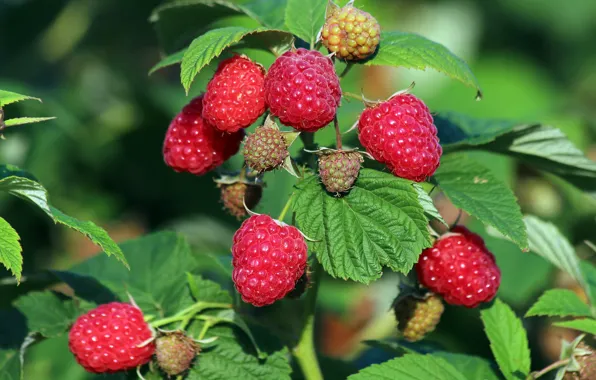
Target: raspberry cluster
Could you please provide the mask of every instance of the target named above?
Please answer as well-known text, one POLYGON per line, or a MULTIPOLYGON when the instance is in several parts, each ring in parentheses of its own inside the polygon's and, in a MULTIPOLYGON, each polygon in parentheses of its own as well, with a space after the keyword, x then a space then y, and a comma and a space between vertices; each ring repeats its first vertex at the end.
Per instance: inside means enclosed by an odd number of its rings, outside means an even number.
POLYGON ((307 260, 307 248, 304 238, 295 227, 281 224, 267 215, 256 215, 245 220, 234 236, 232 249, 233 259, 233 280, 237 289, 244 301, 257 306, 264 306, 272 303, 282 298, 293 289, 305 271, 307 260))
POLYGON ((433 122, 433 118, 428 108, 421 100, 410 94, 404 93, 395 96, 386 101, 378 103, 371 108, 366 109, 360 116, 358 124, 360 142, 371 155, 378 161, 387 165, 394 175, 414 181, 421 182, 433 174, 438 167, 442 151, 437 134, 437 129, 433 122))
POLYGON ((110 373, 132 369, 144 364, 150 361, 155 351, 155 343, 145 343, 151 339, 153 334, 149 326, 144 320, 141 310, 135 306, 125 303, 113 302, 107 304, 103 304, 81 316, 76 320, 69 333, 69 347, 78 363, 88 371, 94 373, 110 373))
POLYGON ((452 231, 438 239, 432 247, 423 251, 415 267, 421 284, 432 291, 441 295, 448 304, 461 305, 471 308, 492 300, 496 294, 500 284, 501 274, 493 255, 487 248, 481 237, 462 226, 456 226, 452 231))

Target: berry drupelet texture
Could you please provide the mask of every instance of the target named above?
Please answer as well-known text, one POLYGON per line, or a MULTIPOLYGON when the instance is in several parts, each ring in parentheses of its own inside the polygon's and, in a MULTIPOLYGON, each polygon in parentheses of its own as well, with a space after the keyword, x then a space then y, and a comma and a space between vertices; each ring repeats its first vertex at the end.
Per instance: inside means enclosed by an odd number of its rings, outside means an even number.
POLYGON ((422 182, 434 173, 438 167, 442 151, 437 134, 437 129, 433 122, 433 118, 428 108, 421 100, 410 94, 400 94, 363 111, 359 119, 358 129, 360 142, 369 153, 378 161, 385 164, 395 176, 418 182, 422 182))
POLYGON ((219 166, 232 156, 237 153, 244 135, 243 130, 232 133, 221 132, 210 125, 202 118, 202 95, 191 101, 172 121, 166 133, 163 148, 163 154, 165 163, 178 172, 189 172, 196 175, 203 175, 219 166))
POLYGON ((262 187, 258 185, 247 184, 242 182, 238 182, 231 184, 221 184, 221 200, 226 210, 232 215, 239 219, 247 215, 247 212, 244 206, 245 203, 249 209, 253 209, 259 202, 262 196, 262 187))
POLYGON ((266 111, 264 91, 264 84, 265 72, 263 67, 242 56, 235 56, 220 62, 215 74, 208 84, 203 100, 202 117, 210 124, 223 132, 235 132, 252 124, 266 111))
POLYGON ((407 296, 402 299, 395 305, 394 310, 398 324, 398 329, 406 340, 413 342, 423 339, 426 335, 434 330, 439 322, 442 314, 444 310, 444 306, 441 300, 437 295, 432 294, 423 299, 412 296, 407 296))
POLYGON ((339 106, 342 92, 339 81, 333 63, 329 57, 323 56, 320 52, 300 48, 295 50, 291 50, 278 57, 270 68, 265 79, 265 98, 272 115, 277 116, 282 123, 303 132, 314 132, 330 123, 333 119, 339 106))
POLYGON ((155 344, 151 342, 141 346, 145 342, 152 338, 152 331, 146 322, 140 309, 130 304, 114 302, 102 305, 77 318, 69 333, 69 350, 74 354, 76 361, 88 371, 94 373, 109 373, 133 369, 150 361, 155 350, 155 344))
POLYGON ((487 248, 481 237, 462 226, 457 226, 449 233, 438 239, 432 247, 423 251, 415 267, 421 284, 432 291, 442 296, 447 303, 454 305, 460 305, 472 308, 492 300, 496 294, 500 284, 501 274, 493 255, 487 248))
POLYGON ((245 220, 234 236, 232 248, 233 280, 238 291, 241 295, 243 300, 255 306, 263 306, 268 305, 282 298, 293 289, 305 270, 307 263, 307 248, 305 240, 298 230, 294 226, 283 225, 266 215, 256 215, 245 220))
POLYGON ((244 146, 244 158, 248 167, 258 172, 262 172, 275 169, 282 165, 284 161, 289 154, 286 143, 282 133, 276 128, 272 128, 263 126, 256 129, 254 133, 247 136, 244 146))
POLYGON ((159 367, 169 376, 175 376, 189 369, 193 361, 200 350, 199 346, 194 340, 186 336, 183 332, 177 331, 168 333, 156 339, 156 357, 159 367))
POLYGON ((319 174, 322 182, 328 192, 333 193, 340 193, 347 192, 357 179, 363 160, 361 153, 355 152, 335 151, 335 152, 321 154, 319 158, 319 174))

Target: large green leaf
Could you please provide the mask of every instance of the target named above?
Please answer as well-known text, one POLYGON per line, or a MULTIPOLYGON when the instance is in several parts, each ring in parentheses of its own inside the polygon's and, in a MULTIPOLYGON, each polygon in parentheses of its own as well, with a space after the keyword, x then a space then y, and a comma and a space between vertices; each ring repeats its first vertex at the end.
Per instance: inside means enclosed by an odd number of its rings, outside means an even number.
POLYGON ((71 300, 62 300, 55 294, 49 291, 43 292, 32 292, 17 299, 14 304, 19 311, 24 314, 27 320, 28 328, 30 332, 37 332, 48 338, 59 336, 66 331, 77 316, 76 308, 71 300))
POLYGON ((41 102, 41 99, 33 97, 12 92, 3 90, 0 90, 0 107, 6 106, 6 105, 17 102, 25 100, 36 100, 40 102, 41 102))
POLYGON ((434 204, 434 203, 430 195, 425 191, 423 187, 416 183, 415 182, 414 187, 418 193, 418 199, 424 210, 426 216, 429 221, 435 219, 437 220, 446 226, 448 226, 434 204))
POLYGON ((177 51, 184 47, 195 38, 209 30, 211 24, 223 18, 238 15, 246 15, 254 19, 263 26, 274 29, 283 29, 286 0, 259 0, 245 1, 241 3, 223 0, 176 0, 167 2, 155 9, 149 20, 154 23, 162 47, 168 54, 177 51))
POLYGON ((367 65, 384 65, 398 67, 403 67, 411 69, 424 70, 431 68, 447 75, 469 86, 474 87, 477 91, 477 98, 482 96, 479 84, 476 78, 465 61, 457 56, 444 46, 419 35, 413 33, 390 31, 392 32, 382 32, 378 52, 373 58, 366 62, 367 65))
POLYGON ((195 39, 184 53, 181 64, 181 82, 187 93, 195 77, 199 72, 203 68, 212 60, 217 57, 227 48, 239 42, 244 38, 253 35, 261 37, 261 38, 253 38, 253 42, 248 45, 252 46, 259 45, 269 47, 288 44, 284 39, 289 38, 289 34, 285 32, 276 30, 272 30, 264 28, 250 29, 243 27, 232 26, 218 29, 211 30, 195 39))
POLYGON ((436 380, 466 380, 463 374, 441 357, 429 355, 408 354, 402 357, 390 360, 384 363, 378 364, 374 364, 349 377, 348 380, 427 380, 431 379, 436 380))
POLYGON ((439 131, 439 137, 446 153, 460 150, 481 149, 511 156, 525 162, 533 167, 552 173, 568 181, 584 191, 588 191, 596 194, 596 163, 590 160, 576 147, 571 143, 561 130, 547 125, 537 124, 521 124, 513 121, 491 120, 478 119, 454 113, 446 113, 435 116, 435 122, 439 131))
POLYGON ((530 352, 528 344, 527 336, 520 319, 519 320, 509 306, 497 299, 491 307, 481 311, 481 317, 484 324, 485 330, 490 342, 491 349, 502 372, 507 379, 525 379, 530 370, 530 352))
MULTIPOLYGON (((190 380, 200 380, 256 379, 269 380, 279 380, 290 379, 291 368, 288 362, 288 353, 286 349, 272 353, 265 359, 261 359, 250 353, 250 348, 243 344, 243 339, 233 327, 223 325, 219 325, 209 329, 205 337, 217 337, 216 346, 203 351, 186 378, 190 380)), ((202 330, 203 323, 195 323, 190 330, 194 337, 198 332, 202 330)))
POLYGON ((20 242, 20 238, 18 234, 6 220, 0 217, 0 262, 8 271, 9 269, 19 282, 21 278, 23 260, 21 255, 22 249, 20 242))
POLYGON ((596 320, 589 318, 583 318, 577 319, 567 321, 557 322, 554 323, 555 326, 567 328, 587 333, 592 335, 596 335, 596 320))
POLYGON ((437 352, 432 354, 443 358, 464 375, 467 380, 498 380, 499 378, 495 373, 490 362, 485 359, 479 357, 467 355, 448 352, 437 352))
POLYGON ((19 356, 19 352, 16 350, 0 350, 0 380, 20 380, 21 376, 21 368, 19 356))
POLYGON ((347 196, 337 198, 325 192, 316 176, 309 175, 297 185, 293 206, 299 228, 308 236, 316 241, 310 245, 327 272, 334 277, 368 283, 380 277, 383 265, 406 274, 417 261, 423 249, 431 245, 424 210, 418 200, 418 194, 411 182, 375 170, 363 169, 354 187, 347 196))
MULTIPOLYGON (((72 268, 70 272, 80 275, 92 277, 109 289, 122 300, 127 300, 129 293, 145 313, 155 314, 161 317, 171 315, 192 303, 187 286, 187 279, 185 273, 194 270, 196 266, 191 256, 189 246, 181 236, 171 232, 163 232, 150 235, 123 243, 120 247, 126 258, 134 270, 130 271, 104 256, 96 256, 72 268)), ((59 276, 60 277, 74 289, 76 294, 86 291, 84 282, 72 277, 59 276)))
POLYGON ((567 316, 584 317, 588 317, 592 316, 590 308, 573 291, 566 289, 552 289, 546 291, 530 309, 526 314, 526 317, 533 316, 556 316, 563 317, 567 316))
POLYGON ((301 39, 308 43, 313 47, 316 41, 318 33, 324 24, 327 1, 317 0, 288 0, 285 15, 285 24, 290 31, 301 39))
POLYGON ((522 214, 513 193, 507 185, 493 176, 490 170, 465 155, 461 154, 449 154, 442 157, 441 163, 434 176, 440 188, 456 207, 460 208, 479 219, 483 223, 493 226, 503 234, 519 245, 521 249, 528 250, 528 240, 522 214))

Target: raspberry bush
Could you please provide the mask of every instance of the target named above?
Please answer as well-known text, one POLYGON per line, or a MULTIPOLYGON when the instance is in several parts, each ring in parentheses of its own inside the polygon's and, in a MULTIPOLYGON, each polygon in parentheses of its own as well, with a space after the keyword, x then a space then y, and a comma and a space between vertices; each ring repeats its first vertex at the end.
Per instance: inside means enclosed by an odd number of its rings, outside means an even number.
MULTIPOLYGON (((350 75, 366 77, 368 68, 382 66, 438 71, 471 88, 468 101, 482 98, 480 84, 467 64, 444 46, 413 33, 386 30, 373 13, 363 10, 357 1, 292 0, 202 1, 167 1, 151 14, 165 56, 150 73, 180 65, 180 81, 188 97, 159 132, 161 145, 150 149, 172 176, 185 177, 187 186, 207 177, 209 199, 193 194, 204 207, 217 202, 235 219, 235 232, 219 235, 216 223, 206 223, 212 244, 225 245, 227 254, 216 254, 208 247, 191 245, 195 229, 188 232, 189 240, 176 232, 160 231, 117 245, 102 228, 66 215, 49 204, 47 191, 34 176, 12 165, 0 165, 0 191, 27 200, 57 223, 63 224, 85 235, 107 253, 84 260, 70 268, 24 275, 20 235, 5 219, 0 218, 0 261, 15 278, 0 279, 13 287, 4 326, 0 338, 0 379, 26 378, 29 348, 55 341, 57 356, 67 353, 81 379, 107 372, 116 378, 237 379, 421 379, 458 380, 535 379, 554 375, 557 380, 593 378, 596 325, 596 269, 553 224, 522 212, 512 189, 474 154, 480 150, 500 155, 545 173, 559 183, 591 194, 596 186, 596 166, 556 128, 542 124, 476 118, 453 112, 438 112, 428 105, 421 87, 397 88, 375 100, 365 90, 355 94, 350 75), (507 283, 516 276, 529 278, 534 269, 501 265, 504 254, 532 255, 532 262, 557 268, 576 287, 546 290, 526 311, 503 301, 513 293, 525 291, 507 283), (326 281, 345 282, 381 293, 390 290, 392 303, 372 306, 362 302, 352 313, 356 322, 348 327, 317 314, 326 281), (528 333, 518 312, 525 312, 526 322, 542 316, 553 317, 552 326, 576 333, 561 344, 559 357, 546 363, 531 360, 528 333), (349 332, 343 334, 383 356, 348 364, 327 360, 317 336, 340 325, 349 332), (438 346, 441 337, 450 336, 458 342, 478 339, 467 328, 481 324, 490 345, 478 353, 463 349, 464 343, 438 346), (371 320, 372 338, 351 333, 360 318, 371 320), (467 316, 458 332, 442 329, 443 320, 451 324, 458 314, 467 316), (21 321, 22 336, 15 341, 8 339, 13 319, 21 321), (389 320, 392 327, 383 336, 383 321, 389 320), (388 276, 396 281, 385 287, 388 276)), ((44 121, 49 118, 15 117, 1 107, 34 98, 0 89, 0 134, 15 125, 44 121)), ((168 182, 160 189, 162 209, 169 208, 171 186, 168 182)), ((352 296, 338 293, 326 300, 332 305, 352 296)))

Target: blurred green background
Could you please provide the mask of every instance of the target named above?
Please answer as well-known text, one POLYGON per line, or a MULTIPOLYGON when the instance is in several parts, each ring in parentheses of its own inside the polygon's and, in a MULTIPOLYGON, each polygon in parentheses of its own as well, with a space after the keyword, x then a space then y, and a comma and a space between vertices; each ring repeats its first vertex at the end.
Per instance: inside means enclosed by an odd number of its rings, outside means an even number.
MULTIPOLYGON (((147 76, 147 72, 160 58, 160 47, 148 18, 158 0, 47 1, 41 0, 5 0, 0 2, 0 88, 43 98, 43 104, 26 102, 6 107, 6 116, 56 116, 57 120, 8 130, 5 141, 0 141, 0 162, 15 164, 35 174, 49 191, 52 203, 70 215, 100 223, 118 242, 158 229, 175 229, 187 235, 198 256, 208 254, 228 255, 232 235, 239 223, 222 210, 213 174, 202 177, 175 173, 162 163, 161 142, 169 122, 188 100, 180 84, 177 66, 147 76)), ((364 93, 368 98, 384 98, 416 81, 414 93, 425 101, 433 111, 452 110, 479 117, 516 119, 522 122, 540 121, 560 127, 590 158, 596 158, 596 1, 590 0, 551 1, 545 0, 455 0, 387 1, 359 0, 355 5, 377 16, 383 28, 416 32, 445 45, 469 62, 483 89, 484 101, 474 101, 475 91, 438 73, 376 67, 356 67, 342 84, 347 91, 364 93)), ((394 322, 387 310, 396 292, 397 276, 388 272, 379 282, 367 287, 326 279, 322 289, 319 343, 323 353, 330 358, 357 358, 357 367, 382 358, 382 354, 374 350, 362 353, 358 340, 395 336, 394 322)), ((583 243, 595 230, 596 202, 564 182, 504 158, 487 154, 474 154, 514 188, 524 212, 555 222, 577 247, 581 258, 591 259, 592 254, 583 243)), ((64 269, 97 253, 97 248, 77 234, 52 225, 37 210, 17 200, 3 196, 0 200, 0 214, 13 225, 22 237, 25 275, 47 268, 64 269)), ((500 296, 522 314, 545 287, 560 286, 575 289, 575 285, 539 258, 520 251, 508 242, 488 239, 504 272, 500 296)), ((475 310, 449 309, 430 341, 454 351, 491 356, 475 310)), ((65 342, 41 344, 31 352, 32 378, 76 379, 85 377, 69 356, 49 356, 54 345, 65 342)), ((533 347, 536 368, 558 356, 560 337, 570 333, 546 328, 543 320, 526 321, 533 347)), ((286 172, 267 174, 264 199, 256 211, 278 215, 294 182, 286 172)), ((343 130, 353 124, 363 106, 353 101, 344 103, 339 116, 343 130)), ((457 211, 438 193, 435 201, 449 224, 457 219, 457 211)), ((199 94, 214 71, 214 63, 202 71, 192 87, 191 95, 199 94)), ((268 67, 274 57, 263 52, 243 51, 268 67)), ((334 142, 331 130, 322 132, 318 142, 329 147, 334 142)), ((252 24, 250 20, 236 17, 217 24, 252 24)), ((241 162, 237 156, 228 163, 228 169, 238 169, 241 162)), ((355 131, 345 137, 348 145, 357 143, 355 131)), ((482 226, 464 217, 475 229, 483 232, 482 226)), ((9 276, 0 270, 0 277, 9 276)))

